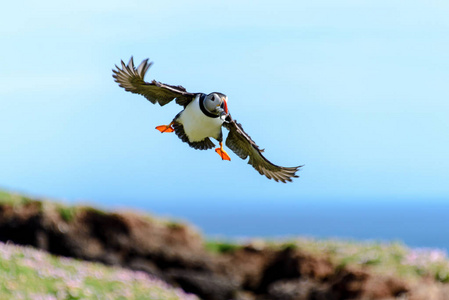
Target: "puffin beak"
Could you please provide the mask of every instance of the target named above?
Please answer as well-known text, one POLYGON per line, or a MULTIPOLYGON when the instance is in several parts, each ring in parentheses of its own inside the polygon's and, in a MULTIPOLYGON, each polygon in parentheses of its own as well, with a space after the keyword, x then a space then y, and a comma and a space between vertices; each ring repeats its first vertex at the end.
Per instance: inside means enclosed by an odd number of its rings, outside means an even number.
POLYGON ((228 111, 227 102, 225 98, 223 98, 224 106, 225 113, 228 114, 228 111))

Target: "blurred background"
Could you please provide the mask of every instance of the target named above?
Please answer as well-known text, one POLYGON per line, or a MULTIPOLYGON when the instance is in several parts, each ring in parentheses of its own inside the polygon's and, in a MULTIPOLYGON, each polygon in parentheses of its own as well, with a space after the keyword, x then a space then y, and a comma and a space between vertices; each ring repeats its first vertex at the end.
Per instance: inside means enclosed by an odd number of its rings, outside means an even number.
POLYGON ((449 4, 444 1, 409 2, 401 1, 276 1, 243 2, 239 1, 114 1, 28 1, 5 3, 0 25, 1 52, 0 61, 0 188, 77 203, 88 202, 107 209, 132 208, 192 222, 207 235, 229 238, 256 236, 276 238, 292 236, 333 237, 366 240, 401 240, 411 246, 449 248, 449 174, 449 100, 449 4), (123 59, 126 63, 133 54, 136 64, 148 57, 155 63, 145 78, 184 87, 191 92, 221 92, 228 95, 230 111, 274 163, 285 166, 305 165, 293 183, 283 184, 266 179, 230 151, 231 162, 222 161, 214 151, 196 151, 180 141, 175 135, 161 134, 153 127, 169 122, 182 108, 174 104, 161 107, 153 105, 140 96, 125 92, 112 79, 112 68, 123 59))

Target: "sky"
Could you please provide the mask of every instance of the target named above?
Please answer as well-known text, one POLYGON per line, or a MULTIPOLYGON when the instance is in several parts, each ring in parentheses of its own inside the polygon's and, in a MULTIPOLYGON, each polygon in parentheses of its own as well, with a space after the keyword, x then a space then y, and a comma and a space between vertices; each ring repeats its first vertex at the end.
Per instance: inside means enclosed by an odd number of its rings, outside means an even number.
POLYGON ((224 202, 234 205, 246 202, 271 201, 410 201, 447 200, 449 196, 449 17, 449 5, 447 1, 301 1, 90 1, 10 1, 2 6, 4 13, 0 21, 0 187, 29 194, 76 201, 90 201, 101 205, 142 207, 147 203, 174 205, 181 203, 209 204, 224 202), (229 111, 265 152, 266 158, 282 166, 304 165, 294 183, 283 184, 268 180, 230 151, 231 162, 222 161, 213 150, 200 151, 190 148, 173 134, 161 134, 153 127, 170 122, 182 108, 173 103, 162 108, 151 104, 141 96, 125 92, 112 79, 112 68, 122 60, 127 61, 132 55, 137 62, 147 58, 155 62, 145 78, 184 87, 191 92, 221 92, 227 95, 229 111))

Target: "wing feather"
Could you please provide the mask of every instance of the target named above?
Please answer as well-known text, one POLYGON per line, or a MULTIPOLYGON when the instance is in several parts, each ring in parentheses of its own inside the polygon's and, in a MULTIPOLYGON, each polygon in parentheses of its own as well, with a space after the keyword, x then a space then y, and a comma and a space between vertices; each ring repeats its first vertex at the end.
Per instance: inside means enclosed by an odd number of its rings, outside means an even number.
POLYGON ((113 78, 119 85, 121 87, 130 92, 142 95, 154 104, 159 103, 162 107, 176 98, 176 103, 185 107, 194 99, 196 94, 187 92, 185 88, 181 86, 175 86, 161 83, 154 80, 150 83, 143 81, 146 73, 153 63, 148 61, 148 59, 143 60, 137 68, 134 65, 133 57, 131 57, 127 65, 121 60, 121 68, 116 65, 116 69, 113 70, 113 78))
POLYGON ((223 125, 230 131, 226 140, 226 146, 232 150, 237 155, 244 160, 249 156, 248 164, 252 165, 260 174, 265 176, 270 179, 273 179, 278 182, 279 181, 286 183, 288 181, 292 181, 292 178, 300 177, 295 174, 302 166, 294 167, 284 167, 278 166, 272 163, 263 156, 262 151, 251 138, 243 129, 241 125, 231 118, 231 116, 228 116, 228 122, 223 125))

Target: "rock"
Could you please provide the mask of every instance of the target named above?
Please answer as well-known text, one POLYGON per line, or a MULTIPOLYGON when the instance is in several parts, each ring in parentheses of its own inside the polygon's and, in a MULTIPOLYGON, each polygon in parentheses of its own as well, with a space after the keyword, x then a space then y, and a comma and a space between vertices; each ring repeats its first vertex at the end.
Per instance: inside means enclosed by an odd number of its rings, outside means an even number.
POLYGON ((143 258, 137 257, 135 258, 130 260, 127 265, 131 269, 137 271, 142 271, 154 276, 160 278, 164 280, 167 280, 166 276, 163 273, 156 265, 155 263, 149 260, 143 258))
POLYGON ((45 245, 46 241, 42 238, 42 214, 40 213, 41 209, 38 202, 32 202, 18 206, 6 205, 0 205, 0 240, 5 242, 10 241, 22 245, 28 245, 36 247, 41 243, 45 245))
POLYGON ((370 273, 365 270, 352 268, 343 268, 335 277, 331 289, 339 299, 379 299, 394 298, 409 292, 410 288, 403 280, 390 276, 370 273))
POLYGON ((234 299, 234 296, 237 292, 239 287, 238 283, 227 277, 205 272, 179 269, 173 269, 166 272, 166 274, 170 279, 178 284, 185 291, 189 293, 193 293, 205 300, 223 300, 234 299))
POLYGON ((230 277, 239 282, 242 288, 253 291, 259 290, 265 271, 272 262, 275 257, 276 251, 269 249, 256 249, 251 246, 247 246, 233 252, 222 255, 223 260, 221 262, 223 273, 227 274, 230 277))
POLYGON ((236 291, 232 300, 256 300, 256 295, 253 293, 243 290, 239 290, 237 291, 236 291))
POLYGON ((273 283, 268 287, 268 294, 272 300, 301 300, 318 299, 311 296, 316 295, 319 288, 321 284, 307 279, 292 279, 290 280, 280 280, 273 283))
POLYGON ((288 248, 277 252, 275 258, 270 263, 264 272, 264 276, 259 287, 259 292, 264 292, 269 285, 274 282, 283 279, 299 278, 304 279, 312 279, 318 281, 324 280, 332 276, 334 272, 334 268, 331 262, 327 259, 318 255, 313 255, 302 252, 296 249, 288 248))

